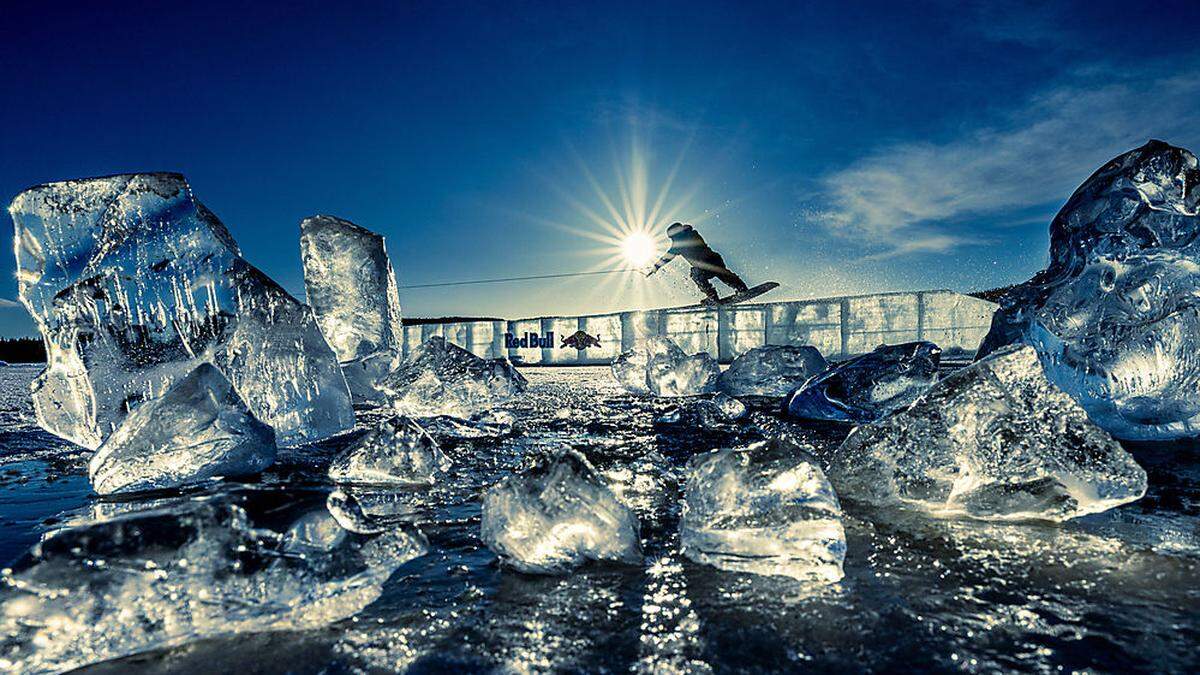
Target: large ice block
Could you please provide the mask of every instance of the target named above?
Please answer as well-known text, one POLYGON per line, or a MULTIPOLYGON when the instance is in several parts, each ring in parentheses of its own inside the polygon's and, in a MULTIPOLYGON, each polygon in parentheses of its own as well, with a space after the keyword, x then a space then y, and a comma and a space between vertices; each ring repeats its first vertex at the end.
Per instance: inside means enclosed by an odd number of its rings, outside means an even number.
POLYGON ((689 396, 713 392, 721 372, 717 362, 707 352, 700 352, 689 356, 668 337, 653 336, 618 356, 611 365, 613 376, 631 393, 647 393, 663 397, 689 396))
POLYGON ((379 382, 379 388, 387 394, 395 410, 402 415, 421 416, 448 415, 465 418, 503 402, 524 391, 528 382, 506 358, 483 359, 435 335, 410 352, 410 356, 396 368, 394 372, 379 382))
POLYGON ((940 349, 930 342, 914 342, 896 345, 884 345, 867 354, 833 365, 823 373, 814 377, 787 397, 783 408, 790 415, 797 418, 851 422, 867 422, 879 419, 913 402, 938 376, 940 349))
POLYGON ((333 460, 329 469, 329 478, 336 483, 387 485, 411 485, 432 484, 439 474, 449 469, 452 463, 432 436, 416 422, 403 416, 394 416, 383 420, 347 448, 333 460))
POLYGON ((1101 511, 1141 498, 1147 487, 1146 473, 1112 437, 1089 420, 1085 412, 1071 398, 1047 380, 1035 351, 1026 345, 1004 349, 933 384, 910 408, 880 422, 856 428, 836 453, 830 475, 842 496, 881 504, 912 504, 939 515, 960 515, 989 520, 1037 519, 1059 521, 1101 511))
POLYGON ((756 395, 761 396, 785 396, 800 387, 809 379, 825 370, 828 364, 816 347, 807 346, 765 345, 748 350, 737 357, 721 375, 716 386, 719 390, 734 396, 756 395))
POLYGON ((301 247, 307 302, 312 308, 322 332, 342 365, 355 401, 378 403, 384 400, 383 394, 376 389, 375 383, 389 373, 401 356, 403 341, 400 305, 395 277, 382 236, 348 221, 332 216, 318 214, 301 222, 301 247))
POLYGON ((799 580, 826 583, 842 579, 846 546, 841 507, 829 481, 805 448, 790 439, 777 438, 739 449, 724 449, 695 456, 689 463, 680 527, 682 552, 693 560, 725 570, 792 577, 799 580))
POLYGON ((2 574, 0 592, 0 671, 30 673, 59 672, 131 654, 170 647, 217 636, 259 631, 312 629, 352 616, 379 597, 384 583, 400 565, 427 552, 425 539, 412 528, 397 528, 372 537, 341 532, 321 505, 251 492, 192 499, 52 532, 2 574))
POLYGON ((980 351, 981 357, 1008 343, 1030 344, 1037 349, 1050 380, 1074 397, 1097 423, 1119 438, 1157 440, 1200 435, 1200 266, 1200 188, 1200 169, 1193 153, 1157 140, 1110 160, 1078 188, 1050 223, 1050 264, 1029 281, 1012 289, 1004 299, 980 351))
POLYGON ((46 184, 24 191, 11 202, 20 299, 32 315, 46 345, 49 365, 32 386, 38 423, 51 432, 92 449, 100 445, 131 410, 165 392, 173 382, 207 361, 227 377, 254 415, 274 429, 279 443, 289 445, 326 437, 353 426, 354 417, 344 377, 309 309, 240 257, 239 249, 222 223, 194 197, 183 175, 162 173, 123 175, 46 184))
POLYGON ((566 450, 524 472, 503 478, 486 492, 483 499, 481 538, 500 558, 504 564, 523 572, 539 574, 565 573, 589 560, 608 560, 634 564, 642 561, 638 522, 628 507, 621 503, 584 456, 574 450, 566 450))
POLYGON ((145 403, 129 414, 92 457, 89 466, 89 475, 95 491, 101 495, 173 488, 221 476, 253 475, 270 466, 276 458, 275 433, 251 414, 226 378, 212 365, 205 363, 175 382, 163 396, 145 403))

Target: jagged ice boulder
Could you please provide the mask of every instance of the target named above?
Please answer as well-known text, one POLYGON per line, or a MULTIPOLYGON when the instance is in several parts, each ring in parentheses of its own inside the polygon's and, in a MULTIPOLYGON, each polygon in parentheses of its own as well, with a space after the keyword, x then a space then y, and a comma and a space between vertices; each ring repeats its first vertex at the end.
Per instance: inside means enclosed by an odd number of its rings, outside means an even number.
POLYGON ((1041 520, 1060 521, 1105 510, 1140 498, 1147 489, 1147 474, 1118 442, 1088 419, 1083 409, 1047 379, 1034 349, 1024 345, 1004 349, 937 382, 909 408, 877 423, 859 427, 846 439, 831 462, 830 476, 842 497, 880 504, 910 504, 937 515, 962 516, 988 520, 1041 520))
POLYGON ((1050 224, 1050 262, 1046 269, 1007 293, 979 353, 981 358, 1008 344, 1028 344, 1037 349, 1049 379, 1077 400, 1096 423, 1121 439, 1161 440, 1200 435, 1200 188, 1200 171, 1195 154, 1157 140, 1108 161, 1076 190, 1050 224))
POLYGON ((717 363, 709 354, 702 352, 689 356, 668 337, 654 336, 615 358, 611 367, 613 375, 627 391, 637 394, 649 394, 662 397, 675 397, 690 396, 713 392, 721 372, 717 363))
POLYGON ((785 413, 797 418, 861 423, 879 419, 910 404, 937 379, 941 351, 934 343, 920 341, 895 345, 883 345, 871 352, 833 365, 823 373, 814 377, 788 396, 784 403, 785 413))
POLYGON ((154 508, 52 531, 0 575, 0 672, 57 673, 120 657, 216 637, 251 632, 314 629, 352 616, 379 597, 385 583, 399 566, 429 550, 425 538, 412 528, 396 528, 371 537, 341 531, 322 506, 256 490, 179 500, 154 508))
POLYGON ((642 561, 638 522, 632 511, 619 500, 583 455, 573 450, 566 450, 521 473, 503 478, 486 492, 483 499, 481 538, 505 565, 523 572, 538 574, 559 574, 567 572, 589 560, 604 560, 636 564, 642 561))
POLYGON ((448 470, 452 464, 451 460, 443 453, 436 440, 416 422, 403 416, 394 416, 385 419, 353 443, 334 459, 329 469, 329 478, 336 483, 379 485, 426 485, 434 483, 438 475, 448 470))
POLYGON ((237 476, 257 474, 271 465, 276 457, 275 433, 253 416, 227 379, 212 365, 205 363, 174 383, 164 395, 143 404, 128 415, 90 459, 89 476, 96 492, 102 495, 172 488, 195 483, 221 476, 237 476))
POLYGON ((322 332, 337 356, 356 402, 381 403, 386 398, 376 387, 377 381, 388 374, 400 358, 403 338, 400 305, 395 277, 382 236, 348 221, 331 216, 321 215, 305 219, 301 224, 301 249, 307 302, 312 308, 322 332))
POLYGON ((435 335, 413 350, 407 359, 379 383, 379 388, 387 394, 394 409, 402 415, 419 416, 448 415, 465 418, 508 400, 527 389, 527 381, 506 358, 484 359, 435 335))
POLYGON ((99 447, 131 410, 159 396, 201 363, 210 363, 223 373, 256 418, 273 427, 279 444, 292 445, 326 437, 354 426, 354 415, 344 376, 309 310, 244 259, 224 224, 195 198, 183 175, 169 173, 133 174, 57 182, 31 188, 16 196, 9 208, 15 227, 15 250, 20 300, 33 317, 46 345, 48 366, 33 384, 33 402, 39 424, 52 433, 92 449, 99 447))
POLYGON ((689 460, 680 528, 682 552, 692 560, 726 570, 756 574, 785 576, 808 582, 828 583, 842 579, 846 545, 841 508, 833 488, 806 448, 787 438, 777 438, 739 449, 724 449, 698 455, 689 460))
POLYGON ((798 388, 812 377, 824 371, 828 364, 817 348, 811 346, 763 345, 749 350, 738 356, 718 378, 717 389, 733 396, 785 396, 798 388))

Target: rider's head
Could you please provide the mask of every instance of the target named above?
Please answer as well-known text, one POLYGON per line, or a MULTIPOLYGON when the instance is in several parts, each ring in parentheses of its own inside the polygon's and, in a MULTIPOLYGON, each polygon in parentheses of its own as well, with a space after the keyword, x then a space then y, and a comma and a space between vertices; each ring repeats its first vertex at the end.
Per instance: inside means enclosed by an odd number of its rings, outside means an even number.
POLYGON ((691 225, 678 222, 674 222, 667 229, 667 233, 668 237, 674 237, 688 230, 692 229, 691 225))

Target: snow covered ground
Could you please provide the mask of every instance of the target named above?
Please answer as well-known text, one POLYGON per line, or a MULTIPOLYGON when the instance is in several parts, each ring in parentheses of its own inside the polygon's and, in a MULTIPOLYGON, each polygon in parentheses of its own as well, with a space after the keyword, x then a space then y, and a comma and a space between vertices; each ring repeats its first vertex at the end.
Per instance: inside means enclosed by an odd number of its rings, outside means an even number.
MULTIPOLYGON (((773 405, 754 406, 748 419, 703 426, 670 422, 669 410, 693 403, 627 395, 605 368, 529 368, 529 390, 502 408, 517 416, 514 435, 443 443, 453 465, 434 487, 413 489, 391 510, 416 523, 428 539, 429 553, 398 566, 376 600, 355 616, 322 628, 217 637, 93 666, 92 672, 245 671, 264 668, 309 672, 490 669, 679 672, 746 670, 998 670, 1196 671, 1200 666, 1200 529, 1200 448, 1186 444, 1128 446, 1149 475, 1149 492, 1140 501, 1062 524, 1009 524, 935 519, 916 513, 882 509, 843 499, 846 552, 843 580, 816 587, 793 580, 725 572, 691 562, 678 551, 683 464, 696 453, 758 441, 766 432, 791 434, 816 448, 825 461, 850 428, 781 420, 773 405), (496 566, 496 557, 480 540, 480 494, 500 478, 528 465, 540 451, 566 447, 582 452, 639 519, 645 562, 635 566, 593 562, 566 576, 528 576, 496 566)), ((36 428, 28 387, 38 367, 0 367, 0 556, 6 565, 54 528, 148 505, 92 497, 86 476, 89 454, 36 428)), ((261 504, 322 502, 330 490, 324 467, 353 437, 343 436, 312 446, 287 450, 249 493, 247 511, 272 512, 261 504)), ((170 513, 233 486, 218 483, 203 491, 155 496, 154 505, 170 513)), ((381 413, 370 411, 360 415, 359 429, 375 425, 381 413)), ((371 493, 354 494, 357 504, 373 505, 371 493)))

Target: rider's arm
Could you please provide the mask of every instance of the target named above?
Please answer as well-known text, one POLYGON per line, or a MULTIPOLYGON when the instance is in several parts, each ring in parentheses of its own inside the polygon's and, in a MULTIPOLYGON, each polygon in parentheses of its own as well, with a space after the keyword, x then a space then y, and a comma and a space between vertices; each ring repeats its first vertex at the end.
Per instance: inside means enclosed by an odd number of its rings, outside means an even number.
POLYGON ((671 250, 668 250, 655 264, 646 274, 647 277, 653 274, 670 262, 678 255, 671 250))

